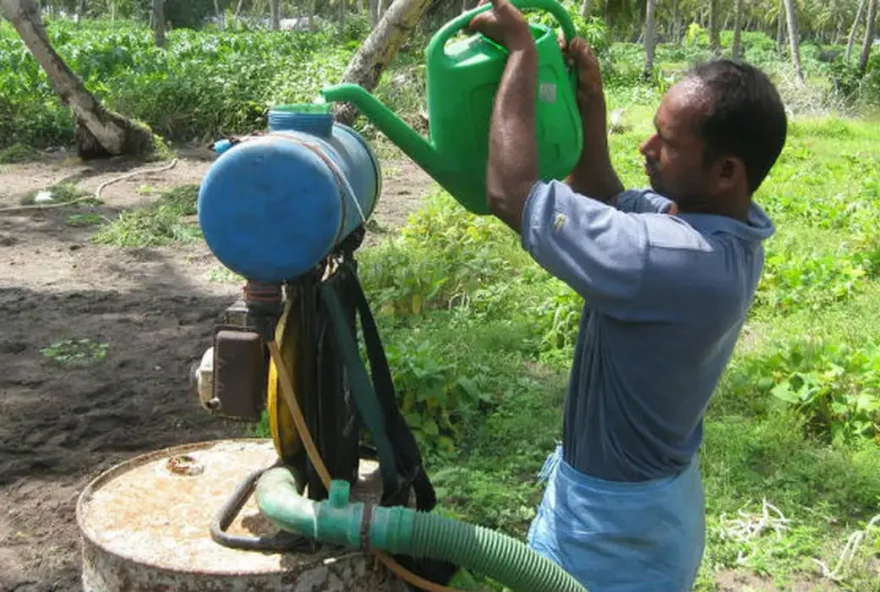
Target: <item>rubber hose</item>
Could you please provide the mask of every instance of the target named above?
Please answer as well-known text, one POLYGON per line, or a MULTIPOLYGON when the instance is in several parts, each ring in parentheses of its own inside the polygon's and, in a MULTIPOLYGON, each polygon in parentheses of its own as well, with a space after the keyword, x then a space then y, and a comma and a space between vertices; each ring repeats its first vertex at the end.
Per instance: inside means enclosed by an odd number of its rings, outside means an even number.
POLYGON ((587 592, 586 588, 558 565, 512 537, 480 526, 398 506, 390 507, 372 506, 367 531, 362 533, 364 503, 349 503, 349 482, 336 480, 331 482, 328 500, 317 502, 303 497, 297 492, 294 479, 285 467, 267 470, 257 483, 255 495, 260 512, 277 527, 324 542, 351 548, 363 548, 366 539, 371 549, 420 558, 429 558, 447 561, 485 575, 517 592, 587 592))
POLYGON ((585 592, 586 588, 554 562, 539 554, 518 540, 484 527, 450 519, 434 514, 416 512, 411 547, 406 553, 416 557, 429 557, 464 566, 474 571, 488 576, 515 591, 534 591, 585 592))

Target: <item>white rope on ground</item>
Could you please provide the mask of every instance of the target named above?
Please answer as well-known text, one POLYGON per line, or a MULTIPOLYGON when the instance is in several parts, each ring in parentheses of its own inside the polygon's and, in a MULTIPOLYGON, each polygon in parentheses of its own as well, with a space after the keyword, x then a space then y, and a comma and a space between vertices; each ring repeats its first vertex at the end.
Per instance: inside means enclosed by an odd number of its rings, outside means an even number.
POLYGON ((80 197, 70 201, 66 201, 44 204, 33 204, 0 208, 0 213, 8 213, 21 211, 49 209, 70 206, 87 199, 100 199, 102 192, 107 186, 143 173, 151 173, 164 172, 171 169, 178 163, 178 159, 174 158, 169 164, 160 167, 139 169, 111 179, 101 184, 93 195, 88 195, 80 197))
POLYGON ((880 513, 872 518, 864 529, 853 533, 849 536, 836 565, 833 570, 829 570, 828 566, 823 562, 813 557, 813 561, 820 567, 823 577, 833 581, 841 581, 843 574, 856 556, 869 531, 876 526, 880 526, 880 513))
POLYGON ((766 530, 771 529, 779 536, 787 529, 790 522, 779 509, 763 499, 761 515, 745 513, 741 508, 738 512, 740 518, 728 519, 722 514, 720 520, 722 524, 720 528, 722 537, 732 539, 738 542, 747 542, 759 536, 766 530), (775 515, 771 515, 771 510, 775 515))

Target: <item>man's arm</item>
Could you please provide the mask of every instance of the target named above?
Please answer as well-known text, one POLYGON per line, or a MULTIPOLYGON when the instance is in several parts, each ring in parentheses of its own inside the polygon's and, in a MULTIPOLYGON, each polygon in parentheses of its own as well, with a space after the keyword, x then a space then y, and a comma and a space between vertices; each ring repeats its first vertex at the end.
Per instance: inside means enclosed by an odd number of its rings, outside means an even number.
POLYGON ((487 204, 491 212, 516 232, 520 234, 524 207, 532 188, 539 179, 539 164, 535 126, 537 85, 537 50, 527 22, 519 11, 506 0, 491 0, 493 8, 475 17, 469 28, 479 31, 501 43, 508 49, 509 57, 496 95, 490 126, 487 174, 487 204))
POLYGON ((583 148, 581 157, 566 182, 575 192, 598 200, 604 203, 609 203, 625 189, 612 166, 607 139, 607 111, 598 59, 583 39, 575 38, 566 50, 578 73, 577 99, 582 121, 583 137, 583 148))

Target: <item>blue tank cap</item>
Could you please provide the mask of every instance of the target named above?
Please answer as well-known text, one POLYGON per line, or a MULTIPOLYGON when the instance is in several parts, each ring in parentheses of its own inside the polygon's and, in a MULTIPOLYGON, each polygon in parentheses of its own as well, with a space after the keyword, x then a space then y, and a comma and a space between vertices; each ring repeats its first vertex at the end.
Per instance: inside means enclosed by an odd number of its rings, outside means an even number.
POLYGON ((222 139, 215 142, 213 146, 214 151, 218 154, 222 154, 232 147, 232 143, 227 139, 222 139))
POLYGON ((328 103, 305 103, 301 104, 278 105, 269 110, 268 121, 269 132, 282 131, 294 131, 312 134, 317 136, 326 137, 332 133, 334 118, 330 110, 332 106, 328 103))

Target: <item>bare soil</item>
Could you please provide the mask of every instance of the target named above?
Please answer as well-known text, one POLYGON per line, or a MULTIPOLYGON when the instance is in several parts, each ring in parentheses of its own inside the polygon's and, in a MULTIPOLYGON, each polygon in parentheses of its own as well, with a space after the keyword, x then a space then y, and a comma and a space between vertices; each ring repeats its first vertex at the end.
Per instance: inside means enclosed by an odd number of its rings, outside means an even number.
MULTIPOLYGON (((91 243, 94 227, 76 227, 65 223, 72 212, 100 212, 108 216, 156 197, 141 190, 147 185, 159 190, 199 182, 211 163, 211 153, 190 149, 170 171, 141 174, 107 186, 101 195, 106 206, 27 210, 0 213, 0 591, 81 590, 79 536, 75 518, 76 499, 89 480, 111 466, 139 454, 179 444, 250 435, 251 425, 212 418, 199 407, 191 372, 210 343, 213 325, 240 294, 241 285, 217 280, 214 274, 221 267, 203 242, 160 248, 119 249, 91 243), (85 338, 107 345, 106 358, 84 368, 66 368, 40 352, 60 340, 85 338)), ((164 165, 139 165, 120 159, 86 164, 59 152, 34 163, 0 166, 0 208, 18 206, 23 194, 68 181, 93 192, 103 183, 137 169, 164 165)), ((370 242, 400 226, 432 187, 432 180, 407 159, 384 162, 384 190, 374 218, 380 232, 367 234, 370 242)))

